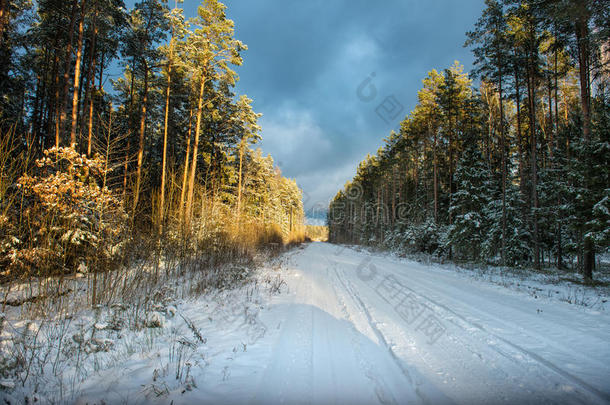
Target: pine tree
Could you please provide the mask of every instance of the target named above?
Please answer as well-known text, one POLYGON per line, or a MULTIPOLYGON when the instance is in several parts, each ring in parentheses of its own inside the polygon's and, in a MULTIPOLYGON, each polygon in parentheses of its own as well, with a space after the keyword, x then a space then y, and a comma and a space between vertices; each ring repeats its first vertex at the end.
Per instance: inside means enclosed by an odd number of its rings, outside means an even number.
POLYGON ((221 79, 231 85, 235 85, 236 75, 229 65, 241 65, 242 61, 240 51, 248 49, 245 45, 233 38, 234 32, 234 23, 226 18, 224 5, 216 0, 206 0, 198 10, 198 18, 192 23, 199 27, 189 36, 184 57, 191 69, 193 80, 197 85, 198 90, 192 163, 191 163, 185 212, 184 218, 189 224, 192 214, 196 171, 197 167, 198 151, 204 102, 204 93, 206 82, 221 79))
POLYGON ((499 105, 499 123, 495 124, 499 127, 501 143, 502 179, 502 216, 501 220, 502 228, 501 257, 504 261, 505 254, 507 233, 506 197, 507 177, 507 149, 504 108, 504 91, 506 79, 509 75, 509 53, 510 49, 508 45, 507 24, 502 5, 498 0, 485 0, 486 8, 475 26, 475 31, 467 33, 469 40, 466 45, 479 44, 473 50, 475 57, 475 66, 479 65, 474 73, 479 74, 485 79, 491 80, 498 87, 499 105))
POLYGON ((470 260, 480 260, 482 256, 481 251, 489 229, 491 220, 486 209, 492 199, 492 190, 489 170, 484 163, 483 157, 472 134, 468 134, 464 140, 465 148, 456 170, 455 177, 456 191, 451 202, 450 211, 454 219, 453 223, 449 227, 448 243, 455 249, 458 256, 470 260))
MULTIPOLYGON (((170 22, 171 30, 171 36, 169 45, 167 51, 166 73, 167 81, 165 96, 163 136, 163 148, 161 174, 161 185, 159 209, 159 234, 163 234, 163 226, 165 215, 165 198, 166 188, 167 166, 168 135, 170 111, 170 99, 172 84, 172 75, 173 73, 176 42, 182 40, 186 34, 187 28, 184 18, 182 9, 178 9, 178 0, 176 0, 174 8, 167 18, 170 22)), ((178 46, 184 45, 179 43, 178 46)))
MULTIPOLYGON (((165 9, 158 0, 145 0, 137 4, 131 16, 131 29, 134 42, 131 48, 127 48, 126 55, 131 56, 134 61, 134 69, 137 63, 141 70, 143 85, 141 92, 138 133, 139 137, 137 157, 136 182, 133 198, 132 214, 135 219, 140 194, 146 135, 146 127, 148 107, 149 87, 151 76, 159 66, 160 54, 155 46, 160 41, 165 39, 167 19, 165 9)), ((133 75, 134 71, 132 75, 132 93, 135 81, 133 75)))
POLYGON ((261 115, 254 113, 251 106, 252 100, 245 95, 240 97, 237 107, 237 115, 235 120, 239 128, 241 134, 238 146, 238 171, 237 194, 236 212, 239 220, 241 217, 241 205, 242 187, 243 173, 244 155, 249 144, 257 142, 261 138, 260 134, 261 128, 257 123, 257 122, 261 115))

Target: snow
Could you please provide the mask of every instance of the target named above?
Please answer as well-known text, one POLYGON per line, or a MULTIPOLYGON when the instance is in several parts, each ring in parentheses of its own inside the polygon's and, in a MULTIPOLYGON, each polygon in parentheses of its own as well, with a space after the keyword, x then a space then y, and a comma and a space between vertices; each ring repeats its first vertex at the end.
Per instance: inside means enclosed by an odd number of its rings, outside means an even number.
MULTIPOLYGON (((210 293, 196 299, 177 302, 152 313, 160 327, 124 333, 120 339, 107 340, 102 333, 110 333, 107 323, 99 321, 93 324, 101 351, 94 354, 102 366, 90 372, 71 399, 77 403, 238 403, 261 404, 298 403, 328 404, 413 403, 609 403, 610 395, 610 316, 603 305, 593 308, 566 302, 551 294, 532 294, 528 289, 506 288, 522 284, 522 279, 502 285, 464 271, 331 244, 315 242, 285 254, 278 265, 261 268, 251 283, 237 289, 210 293)), ((1 386, 11 390, 15 383, 3 379, 1 386)), ((527 285, 542 290, 545 286, 530 280, 527 285)), ((564 285, 551 287, 563 292, 564 285)))

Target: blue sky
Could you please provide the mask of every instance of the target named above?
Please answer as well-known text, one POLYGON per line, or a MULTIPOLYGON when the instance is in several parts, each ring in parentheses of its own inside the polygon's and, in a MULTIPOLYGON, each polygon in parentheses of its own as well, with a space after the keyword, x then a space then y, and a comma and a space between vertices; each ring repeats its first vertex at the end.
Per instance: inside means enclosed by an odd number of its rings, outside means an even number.
MULTIPOLYGON (((484 0, 388 0, 381 2, 364 0, 226 0, 228 17, 236 23, 236 37, 248 45, 243 66, 237 69, 241 79, 236 90, 254 99, 254 109, 262 114, 263 141, 259 145, 265 153, 271 154, 285 176, 294 178, 303 190, 306 208, 326 205, 339 189, 354 175, 357 164, 369 153, 375 153, 382 141, 415 106, 422 80, 430 69, 442 70, 458 59, 469 71, 473 58, 469 50, 464 48, 465 32, 472 29, 484 6, 484 0), (365 85, 364 98, 357 95, 358 88, 367 77, 376 91, 365 85)), ((185 0, 182 6, 187 17, 195 16, 199 0, 185 0)))

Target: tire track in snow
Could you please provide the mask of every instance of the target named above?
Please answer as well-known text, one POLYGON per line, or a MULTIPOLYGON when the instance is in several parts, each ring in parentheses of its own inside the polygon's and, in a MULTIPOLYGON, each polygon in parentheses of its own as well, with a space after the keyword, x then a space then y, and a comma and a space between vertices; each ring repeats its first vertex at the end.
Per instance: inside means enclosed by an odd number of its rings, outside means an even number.
POLYGON ((415 393, 422 402, 426 404, 435 404, 442 403, 446 404, 455 403, 434 387, 427 386, 425 390, 419 389, 424 385, 429 385, 421 379, 416 379, 410 374, 416 369, 407 367, 404 362, 394 351, 391 344, 389 344, 381 330, 378 328, 374 319, 366 305, 354 291, 351 282, 342 278, 339 273, 338 269, 334 267, 334 272, 337 280, 365 316, 369 326, 380 342, 389 353, 391 358, 401 371, 405 378, 408 380, 409 384, 415 386, 415 393), (434 392, 434 398, 429 398, 424 392, 434 392))
MULTIPOLYGON (((610 402, 610 395, 603 392, 592 386, 580 378, 568 372, 541 356, 512 342, 497 334, 488 330, 483 326, 475 322, 467 320, 466 318, 442 304, 433 301, 428 299, 431 302, 460 319, 464 322, 468 323, 481 331, 495 338, 532 359, 570 381, 580 386, 585 390, 602 400, 606 402, 610 402)), ((496 347, 490 344, 491 348, 501 354, 506 355, 496 347)), ((457 324, 449 318, 452 323, 457 324)))
MULTIPOLYGON (((297 303, 289 304, 290 311, 284 312, 290 315, 280 321, 281 331, 270 358, 271 362, 266 368, 255 392, 250 400, 250 404, 287 403, 312 403, 313 381, 313 333, 314 315, 311 307, 304 306, 297 303), (292 376, 298 376, 298 379, 291 379, 292 376)), ((310 292, 312 288, 310 284, 297 283, 293 295, 297 295, 304 290, 310 292)))
MULTIPOLYGON (((374 392, 381 404, 396 404, 397 402, 395 398, 390 394, 388 394, 389 390, 382 382, 378 375, 375 371, 371 363, 367 360, 362 352, 362 349, 358 340, 358 332, 353 323, 352 323, 351 328, 352 336, 353 334, 352 346, 359 361, 359 364, 365 375, 374 385, 374 392)), ((343 314, 348 321, 353 322, 353 318, 349 312, 346 304, 341 294, 337 290, 334 283, 330 283, 333 291, 337 297, 343 314)), ((336 263, 332 263, 334 272, 336 272, 336 263)), ((327 268, 327 276, 331 276, 330 272, 327 268)))
MULTIPOLYGON (((610 395, 599 390, 580 378, 572 374, 539 355, 489 330, 479 323, 468 319, 466 317, 451 309, 447 306, 422 294, 407 286, 402 284, 403 288, 407 289, 415 295, 433 305, 438 310, 435 312, 445 312, 444 318, 456 326, 464 330, 468 330, 468 326, 477 330, 490 337, 492 337, 533 360, 539 364, 578 386, 604 402, 610 402, 610 395), (456 321, 457 317, 461 322, 456 321)), ((508 355, 498 347, 488 343, 487 346, 504 357, 518 364, 521 364, 512 356, 508 355)), ((477 309, 467 304, 465 304, 475 312, 479 312, 477 309)))

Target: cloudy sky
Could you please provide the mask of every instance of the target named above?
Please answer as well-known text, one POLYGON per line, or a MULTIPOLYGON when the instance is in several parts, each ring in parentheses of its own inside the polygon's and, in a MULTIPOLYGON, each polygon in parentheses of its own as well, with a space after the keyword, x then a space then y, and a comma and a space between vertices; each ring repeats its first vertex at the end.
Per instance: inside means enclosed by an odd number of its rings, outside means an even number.
MULTIPOLYGON (((259 145, 265 153, 271 154, 285 176, 295 179, 304 192, 304 202, 308 210, 317 205, 326 207, 333 196, 354 175, 357 164, 369 153, 374 153, 382 145, 382 141, 415 105, 417 92, 426 73, 432 69, 442 70, 458 60, 469 70, 473 56, 463 46, 466 31, 471 29, 483 9, 483 0, 387 0, 380 2, 369 0, 226 0, 227 14, 236 23, 236 37, 250 47, 244 55, 244 65, 238 69, 240 80, 237 91, 254 99, 254 109, 262 114, 263 141, 259 145)), ((188 17, 196 15, 197 0, 185 0, 183 6, 188 17)))

